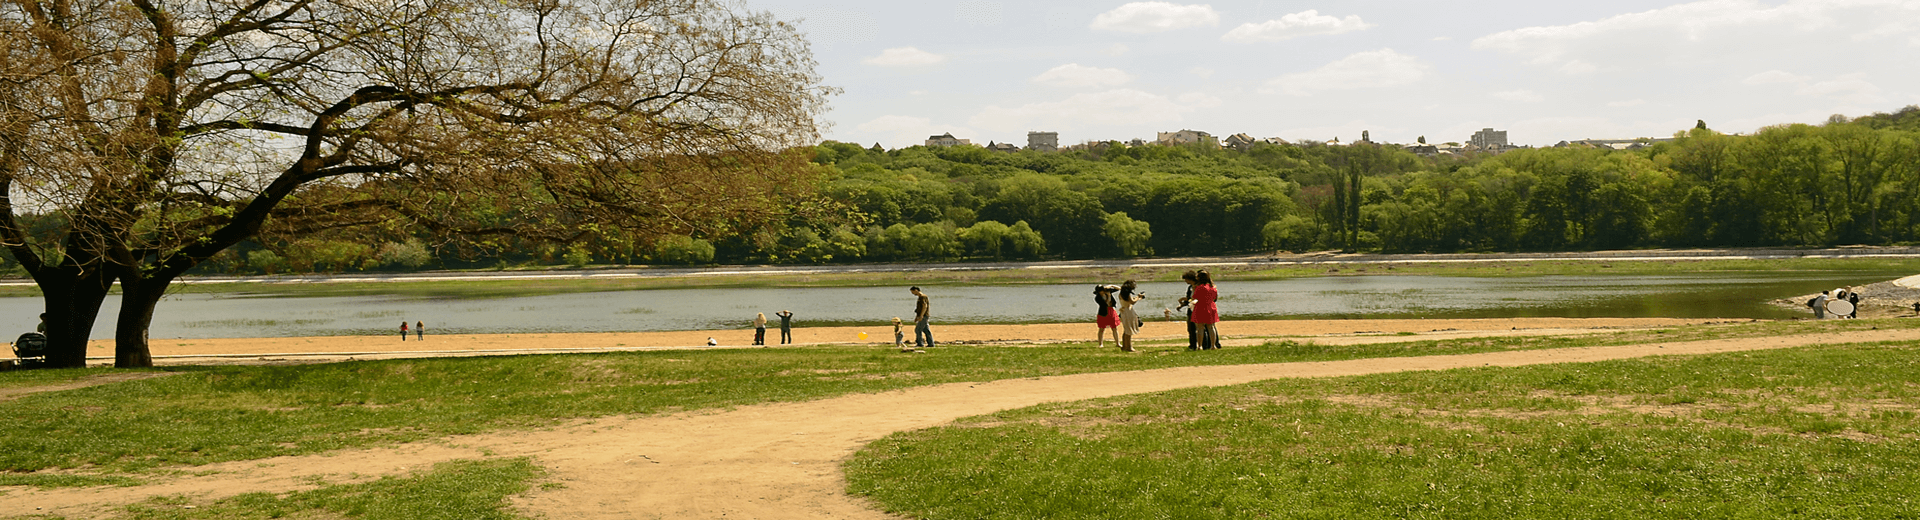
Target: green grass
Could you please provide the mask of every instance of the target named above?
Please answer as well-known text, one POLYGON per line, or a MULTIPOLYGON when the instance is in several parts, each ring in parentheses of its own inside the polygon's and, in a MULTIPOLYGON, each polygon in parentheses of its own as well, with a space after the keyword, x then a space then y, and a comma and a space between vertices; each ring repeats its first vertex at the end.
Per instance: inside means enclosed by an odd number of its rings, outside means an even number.
POLYGON ((69 474, 24 474, 0 473, 0 486, 28 486, 45 488, 113 486, 134 486, 142 484, 141 480, 124 476, 79 475, 69 474))
POLYGON ((482 461, 457 461, 438 464, 430 471, 406 477, 386 477, 367 483, 324 486, 316 490, 279 495, 267 493, 249 493, 207 503, 184 497, 158 498, 124 508, 124 517, 130 520, 264 519, 281 518, 352 518, 366 520, 504 520, 523 518, 508 511, 508 497, 527 491, 542 471, 527 458, 482 461))
MULTIPOLYGON (((1721 424, 1752 420, 1751 406, 1768 411, 1744 441, 1779 446, 1810 435, 1845 439, 1858 433, 1910 441, 1915 409, 1911 347, 1888 347, 1876 357, 1830 362, 1873 367, 1873 390, 1834 391, 1830 381, 1847 370, 1812 371, 1783 362, 1708 371, 1665 360, 1544 368, 1286 382, 1064 405, 1001 414, 960 428, 895 437, 864 454, 863 492, 902 496, 888 506, 934 517, 1133 517, 1137 511, 1176 512, 1152 517, 1221 517, 1220 511, 1278 511, 1273 493, 1328 479, 1358 481, 1392 476, 1366 467, 1359 448, 1298 443, 1353 438, 1375 450, 1385 437, 1433 467, 1392 466, 1441 487, 1465 485, 1440 479, 1461 469, 1468 451, 1434 451, 1436 446, 1472 445, 1446 435, 1469 431, 1481 437, 1543 431, 1534 417, 1495 415, 1509 407, 1579 426, 1583 438, 1632 438, 1614 449, 1672 449, 1643 444, 1685 424, 1671 419, 1655 427, 1590 412, 1592 407, 1637 403, 1694 407, 1721 424), (1026 457, 1093 475, 1118 470, 1094 487, 1063 475, 1027 475, 1014 487, 1056 488, 1057 498, 997 494, 933 497, 921 486, 871 483, 995 478, 1012 469, 930 465, 907 454, 940 452, 941 435, 988 435, 968 442, 1007 443, 995 449, 1116 450, 1132 444, 1147 452, 1078 461, 1026 457), (1094 493, 1068 491, 1154 482, 1155 495, 1129 496, 1120 507, 1094 493), (1137 425, 1183 429, 1094 435, 1135 441, 1089 445, 1088 429, 1137 425), (1266 448, 1291 422, 1336 427, 1298 435, 1282 454, 1266 448), (1764 397, 1723 383, 1794 390, 1783 394, 1812 401, 1723 403, 1764 397), (1263 472, 1275 476, 1261 494, 1246 491, 1238 479, 1263 472), (1326 474, 1296 456, 1329 453, 1318 460, 1359 473, 1326 474), (1246 423, 1210 416, 1233 407, 1285 414, 1249 415, 1246 423), (886 453, 907 476, 881 474, 874 453, 886 453), (1234 485, 1166 488, 1161 482, 1193 479, 1234 485), (1172 508, 1163 493, 1186 492, 1197 502, 1172 508), (1626 384, 1642 374, 1659 383, 1626 384), (982 509, 968 498, 1002 504, 982 509), (1120 460, 1131 470, 1101 469, 1120 460), (1825 413, 1836 404, 1857 412, 1825 413)), ((1566 338, 1512 337, 1334 347, 1282 341, 1197 354, 1163 341, 1130 355, 1081 343, 1045 346, 944 346, 927 354, 901 355, 876 347, 817 347, 376 361, 297 366, 162 368, 174 376, 23 395, 1 402, 0 484, 45 487, 127 485, 177 472, 180 466, 399 443, 465 433, 546 426, 562 419, 618 414, 646 414, 818 398, 940 383, 1166 367, 1371 358, 1920 327, 1920 321, 1895 319, 1690 326, 1566 338)), ((412 497, 486 488, 472 504, 520 492, 530 474, 475 462, 434 472, 456 490, 405 491, 418 476, 327 488, 328 494, 250 495, 208 504, 168 498, 126 510, 134 518, 411 517, 376 503, 386 496, 412 497)), ((117 371, 77 369, 0 372, 0 388, 75 382, 117 371)), ((1341 509, 1321 516, 1450 516, 1391 501, 1404 509, 1341 509)), ((1338 484, 1298 504, 1378 499, 1338 484)), ((1549 450, 1574 445, 1562 438, 1500 437, 1500 445, 1549 450)), ((1525 516, 1565 503, 1537 500, 1532 509, 1473 507, 1525 516)), ((1907 456, 1875 451, 1875 463, 1907 456)), ((1530 452, 1535 464, 1557 463, 1554 458, 1530 452)), ((470 510, 502 514, 499 505, 470 510)), ((1556 482, 1588 482, 1561 474, 1556 482)), ((1789 516, 1770 509, 1756 517, 1789 516)), ((1742 457, 1738 447, 1716 451, 1742 457)))
POLYGON ((1311 380, 1284 380, 1046 405, 968 419, 952 426, 897 434, 871 444, 846 465, 851 491, 868 496, 894 513, 927 518, 1920 518, 1920 424, 1920 345, 1877 344, 1495 369, 1472 369, 1311 380))
POLYGON ((111 373, 110 371, 99 369, 17 369, 0 373, 0 389, 44 386, 70 383, 111 373))
MULTIPOLYGON (((1285 341, 1204 353, 1186 353, 1183 344, 1147 344, 1139 355, 1078 343, 1043 347, 951 345, 920 355, 900 355, 882 347, 839 346, 371 361, 295 366, 161 368, 175 376, 25 395, 0 403, 0 434, 10 448, 0 451, 0 472, 83 467, 106 475, 158 468, 311 453, 510 428, 536 428, 560 419, 626 414, 650 414, 771 402, 787 402, 940 383, 1183 366, 1241 364, 1465 353, 1801 333, 1899 326, 1920 328, 1920 320, 1855 320, 1678 327, 1664 333, 1630 332, 1566 338, 1522 337, 1407 342, 1356 346, 1320 346, 1285 341)), ((0 384, 18 377, 47 382, 76 380, 106 369, 0 372, 0 384)))

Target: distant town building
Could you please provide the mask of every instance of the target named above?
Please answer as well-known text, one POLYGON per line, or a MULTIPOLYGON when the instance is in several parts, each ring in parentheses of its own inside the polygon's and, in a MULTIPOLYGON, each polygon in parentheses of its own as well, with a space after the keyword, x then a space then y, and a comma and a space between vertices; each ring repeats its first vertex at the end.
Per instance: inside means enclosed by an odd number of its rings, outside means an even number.
POLYGON ((1491 128, 1485 128, 1472 135, 1468 142, 1469 146, 1491 151, 1505 149, 1508 145, 1507 131, 1497 131, 1491 128))
POLYGON ((1027 134, 1027 144, 1026 149, 1031 150, 1047 152, 1057 151, 1058 147, 1058 132, 1045 132, 1029 131, 1027 134))
POLYGON ((992 151, 1006 152, 1010 153, 1020 151, 1020 147, 1011 143, 994 143, 990 141, 990 143, 986 148, 992 151))
POLYGON ((1203 143, 1216 143, 1215 138, 1207 132, 1183 129, 1175 132, 1159 132, 1155 142, 1164 145, 1173 145, 1203 143))
POLYGON ((967 144, 971 144, 970 140, 956 138, 949 132, 941 135, 931 136, 925 141, 925 146, 932 147, 943 147, 967 144))
POLYGON ((1565 141, 1555 144, 1555 148, 1575 147, 1598 148, 1606 148, 1618 150, 1631 150, 1643 148, 1656 143, 1673 141, 1673 138, 1638 138, 1634 139, 1588 139, 1565 141))
POLYGON ((1225 145, 1236 150, 1246 151, 1252 148, 1254 144, 1262 142, 1245 133, 1237 133, 1225 139, 1225 145))

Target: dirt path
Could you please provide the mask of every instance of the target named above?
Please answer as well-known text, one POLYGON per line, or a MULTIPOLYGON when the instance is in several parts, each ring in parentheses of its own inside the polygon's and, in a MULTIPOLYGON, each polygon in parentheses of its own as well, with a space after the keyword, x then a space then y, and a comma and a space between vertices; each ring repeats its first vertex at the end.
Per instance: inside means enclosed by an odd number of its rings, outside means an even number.
POLYGON ((892 518, 857 498, 845 495, 839 464, 864 444, 890 433, 937 426, 964 417, 1044 403, 1204 386, 1230 385, 1283 377, 1326 377, 1406 371, 1598 361, 1660 355, 1689 355, 1855 342, 1920 341, 1919 329, 1455 355, 1233 366, 1191 367, 939 385, 805 402, 748 406, 731 410, 646 417, 615 417, 569 424, 545 431, 491 433, 397 447, 229 463, 195 468, 201 475, 133 488, 47 489, 14 488, 0 498, 0 511, 29 512, 87 518, 111 507, 161 495, 183 494, 209 499, 256 491, 276 492, 311 488, 314 476, 337 482, 410 471, 448 460, 532 456, 564 487, 537 490, 517 501, 517 508, 536 517, 578 519, 679 518, 892 518))

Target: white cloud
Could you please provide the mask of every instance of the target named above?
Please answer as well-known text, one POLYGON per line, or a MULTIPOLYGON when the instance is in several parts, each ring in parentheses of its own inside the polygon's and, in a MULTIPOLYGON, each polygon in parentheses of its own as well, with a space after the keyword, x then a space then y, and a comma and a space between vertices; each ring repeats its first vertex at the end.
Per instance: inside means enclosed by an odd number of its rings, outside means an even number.
POLYGON ((1491 94, 1492 97, 1503 100, 1522 103, 1537 103, 1542 101, 1546 98, 1540 94, 1530 90, 1521 89, 1521 90, 1502 91, 1491 94))
POLYGON ((864 64, 891 67, 908 67, 932 65, 944 62, 948 58, 944 56, 923 51, 913 47, 885 49, 880 55, 862 60, 864 64))
POLYGON ((1049 86, 1074 88, 1085 87, 1108 87, 1121 85, 1130 82, 1134 77, 1119 69, 1084 66, 1077 64, 1066 64, 1051 69, 1035 77, 1031 81, 1049 86))
POLYGON ((1595 65, 1581 60, 1571 60, 1561 65, 1558 69, 1561 72, 1568 75, 1584 75, 1596 72, 1599 68, 1595 65))
POLYGON ((1417 58, 1397 53, 1391 49, 1357 53, 1308 72, 1284 75, 1268 81, 1261 92, 1281 92, 1294 95, 1311 95, 1318 92, 1370 88, 1382 88, 1416 83, 1423 80, 1432 67, 1417 58))
POLYGON ((1204 79, 1209 78, 1216 72, 1214 69, 1203 67, 1194 67, 1188 70, 1188 72, 1204 79))
POLYGON ((1225 102, 1220 98, 1212 95, 1196 92, 1181 95, 1175 99, 1179 104, 1194 108, 1211 108, 1220 106, 1225 102))
POLYGON ((1794 94, 1802 96, 1826 98, 1859 104, 1868 104, 1884 102, 1888 99, 1881 95, 1883 89, 1866 79, 1866 75, 1859 73, 1843 75, 1824 81, 1817 81, 1812 77, 1794 74, 1778 70, 1770 70, 1747 77, 1742 80, 1742 84, 1755 86, 1768 85, 1790 85, 1795 87, 1794 94))
POLYGON ((1358 15, 1351 15, 1341 18, 1319 14, 1316 9, 1285 15, 1279 19, 1258 23, 1245 23, 1231 30, 1221 37, 1223 41, 1249 43, 1279 41, 1302 36, 1339 34, 1367 29, 1374 25, 1365 23, 1358 15))
POLYGON ((1196 27, 1218 25, 1220 17, 1209 5, 1179 5, 1167 2, 1154 1, 1129 3, 1096 16, 1090 25, 1091 29, 1133 33, 1154 33, 1196 27))
POLYGON ((889 147, 902 147, 923 144, 928 136, 950 133, 959 138, 970 139, 977 134, 971 129, 963 126, 934 124, 930 118, 898 115, 885 115, 855 126, 858 130, 871 134, 880 134, 889 147))
POLYGON ((956 20, 972 26, 999 26, 1003 21, 1003 6, 1001 2, 993 1, 964 0, 955 3, 953 7, 956 20))
POLYGON ((1803 83, 1812 79, 1806 76, 1797 75, 1778 70, 1770 70, 1762 73, 1755 74, 1744 79, 1742 83, 1748 85, 1757 85, 1783 83, 1794 84, 1803 83))
POLYGON ((809 41, 820 50, 829 50, 843 45, 850 46, 873 40, 879 32, 880 23, 870 14, 856 10, 830 8, 817 8, 801 12, 799 27, 804 30, 809 41))
POLYGON ((1631 100, 1614 101, 1607 104, 1609 107, 1622 108, 1638 106, 1644 105, 1646 102, 1645 100, 1636 98, 1631 100))
POLYGON ((1864 104, 1878 103, 1886 101, 1881 88, 1865 79, 1865 74, 1856 73, 1840 76, 1832 80, 1818 82, 1805 85, 1796 90, 1796 94, 1829 98, 1853 103, 1864 104))
POLYGON ((1037 128, 1082 129, 1104 126, 1133 126, 1141 124, 1179 121, 1185 113, 1201 108, 1219 105, 1220 99, 1202 94, 1186 94, 1175 100, 1159 95, 1132 89, 1116 89, 1101 92, 1076 94, 1060 101, 1031 103, 1011 108, 989 106, 968 121, 972 125, 993 130, 1012 131, 1037 128))
POLYGON ((1603 68, 1642 68, 1647 62, 1665 60, 1699 64, 1731 55, 1774 58, 1829 52, 1857 53, 1861 38, 1909 38, 1920 14, 1920 5, 1911 0, 1787 0, 1781 3, 1758 0, 1704 0, 1569 25, 1529 27, 1487 35, 1473 41, 1473 48, 1507 53, 1568 74, 1587 74, 1603 68))

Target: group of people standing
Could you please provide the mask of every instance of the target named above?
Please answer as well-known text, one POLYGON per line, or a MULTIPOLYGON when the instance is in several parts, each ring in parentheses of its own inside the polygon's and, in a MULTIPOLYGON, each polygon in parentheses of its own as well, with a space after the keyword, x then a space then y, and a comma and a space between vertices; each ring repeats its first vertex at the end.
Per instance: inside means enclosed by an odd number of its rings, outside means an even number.
MULTIPOLYGON (((1146 294, 1138 289, 1135 280, 1127 280, 1119 285, 1101 285, 1094 288, 1096 306, 1097 346, 1103 347, 1107 331, 1113 328, 1117 346, 1124 352, 1134 352, 1133 339, 1143 324, 1136 311, 1137 304, 1146 298, 1146 294)), ((1221 318, 1217 304, 1219 293, 1208 270, 1183 272, 1182 278, 1188 285, 1186 295, 1178 300, 1178 307, 1185 317, 1189 341, 1188 350, 1213 350, 1221 347, 1217 325, 1221 318)), ((1164 313, 1170 319, 1174 311, 1168 308, 1164 313)))
MULTIPOLYGON (((1847 302, 1844 314, 1834 313, 1835 318, 1853 319, 1857 318, 1861 297, 1857 291, 1845 288, 1832 291, 1824 291, 1807 303, 1813 310, 1816 319, 1825 319, 1830 313, 1829 301, 1843 301, 1847 302)), ((1916 304, 1916 313, 1920 313, 1920 304, 1916 304)))
POLYGON ((1093 291, 1098 309, 1096 317, 1097 331, 1096 342, 1098 347, 1104 347, 1104 339, 1108 330, 1113 329, 1116 343, 1123 352, 1136 352, 1131 343, 1133 338, 1143 324, 1139 318, 1135 309, 1135 304, 1146 298, 1145 292, 1138 291, 1135 280, 1126 280, 1120 285, 1098 285, 1093 291))
MULTIPOLYGON (((780 318, 780 345, 791 344, 792 340, 791 326, 793 314, 790 310, 783 310, 774 314, 780 318)), ((766 328, 769 321, 764 313, 757 313, 753 323, 756 329, 753 345, 765 345, 766 328)))
MULTIPOLYGON (((416 333, 416 339, 420 341, 424 341, 424 323, 420 321, 416 321, 412 327, 411 332, 416 333)), ((409 326, 407 322, 403 320, 400 324, 400 335, 403 342, 405 342, 410 331, 409 326)))
POLYGON ((894 328, 894 346, 904 352, 911 352, 916 349, 921 348, 933 347, 934 343, 930 328, 931 307, 929 298, 918 286, 908 289, 916 298, 914 313, 914 348, 906 347, 903 329, 903 321, 898 317, 893 317, 892 321, 894 328))

